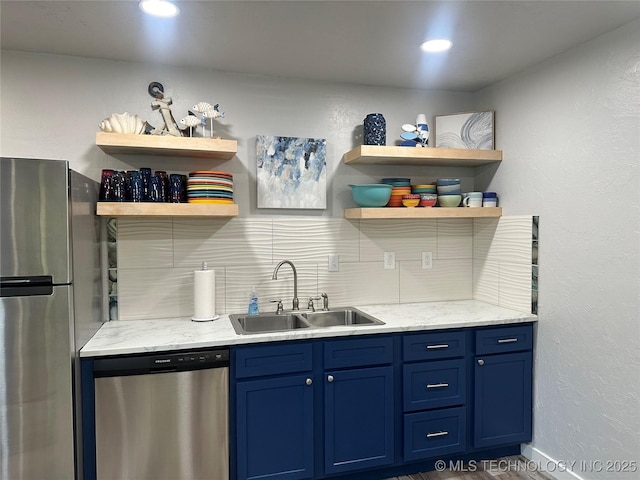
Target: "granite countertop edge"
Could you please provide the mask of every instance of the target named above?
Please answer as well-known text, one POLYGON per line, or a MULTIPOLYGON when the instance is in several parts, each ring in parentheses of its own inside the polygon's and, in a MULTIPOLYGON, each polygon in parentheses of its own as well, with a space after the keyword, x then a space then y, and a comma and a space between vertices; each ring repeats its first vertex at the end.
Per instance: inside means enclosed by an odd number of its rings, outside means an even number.
POLYGON ((259 343, 363 335, 436 330, 533 322, 537 321, 537 315, 510 309, 475 300, 458 301, 352 306, 382 321, 384 325, 350 326, 306 329, 245 335, 236 334, 227 315, 221 315, 218 319, 208 322, 194 322, 187 318, 147 320, 122 320, 105 322, 81 350, 80 358, 186 350, 259 343))

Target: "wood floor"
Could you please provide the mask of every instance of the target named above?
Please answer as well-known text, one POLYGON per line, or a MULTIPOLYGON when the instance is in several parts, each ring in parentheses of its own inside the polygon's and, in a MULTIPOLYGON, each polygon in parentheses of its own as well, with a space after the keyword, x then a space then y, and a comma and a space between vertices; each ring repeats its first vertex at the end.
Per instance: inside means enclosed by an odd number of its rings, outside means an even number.
POLYGON ((441 471, 433 471, 397 477, 393 477, 386 480, 554 480, 553 476, 536 470, 537 465, 522 456, 511 456, 489 461, 479 461, 472 464, 466 464, 460 468, 448 469, 441 471))

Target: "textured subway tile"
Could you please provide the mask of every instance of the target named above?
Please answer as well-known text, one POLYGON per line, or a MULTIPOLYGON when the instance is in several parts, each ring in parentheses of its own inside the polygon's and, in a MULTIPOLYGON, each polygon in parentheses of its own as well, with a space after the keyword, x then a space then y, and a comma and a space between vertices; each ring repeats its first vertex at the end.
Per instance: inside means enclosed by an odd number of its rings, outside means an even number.
POLYGON ((329 297, 330 308, 338 306, 360 305, 390 303, 399 303, 399 269, 385 270, 382 262, 365 262, 361 263, 350 263, 340 264, 340 272, 329 272, 324 269, 318 269, 318 293, 327 292, 329 297))
MULTIPOLYGON (((193 268, 176 268, 162 269, 137 269, 120 271, 118 281, 121 291, 119 295, 119 320, 126 320, 190 317, 194 314, 193 297, 193 268)), ((217 314, 225 313, 225 268, 215 268, 215 310, 217 314)))
POLYGON ((473 297, 475 300, 484 301, 495 305, 499 305, 499 281, 500 277, 499 264, 482 258, 474 258, 473 265, 473 297))
POLYGON ((193 298, 192 288, 189 288, 189 283, 193 283, 191 270, 185 269, 162 268, 158 269, 141 268, 129 270, 119 270, 118 280, 119 288, 118 304, 120 320, 147 319, 160 318, 187 317, 192 315, 193 298))
POLYGON ((400 267, 400 303, 469 299, 473 298, 472 285, 472 259, 446 259, 444 260, 433 260, 433 269, 422 269, 420 264, 415 262, 401 262, 400 267))
POLYGON ((509 216, 500 218, 495 234, 492 241, 489 258, 496 261, 512 263, 522 263, 531 264, 532 256, 532 230, 533 224, 531 216, 509 216))
POLYGON ((117 226, 117 264, 120 269, 151 267, 173 267, 173 260, 172 219, 168 218, 157 219, 151 218, 135 218, 120 217, 117 226))
MULTIPOLYGON (((247 311, 250 291, 255 285, 258 295, 260 312, 276 311, 276 304, 269 301, 276 299, 281 299, 286 310, 290 310, 292 306, 294 279, 291 267, 285 263, 279 270, 277 280, 271 279, 276 264, 257 264, 249 266, 230 266, 226 268, 226 303, 227 313, 243 313, 247 311)), ((298 280, 298 295, 301 308, 306 308, 308 297, 317 295, 317 265, 312 263, 294 263, 296 268, 298 280)))
POLYGON ((492 243, 496 231, 498 227, 499 219, 497 218, 479 218, 473 220, 473 259, 487 259, 489 256, 492 243))
POLYGON ((278 261, 282 259, 288 259, 292 261, 327 263, 329 254, 338 254, 340 262, 351 262, 358 261, 359 249, 359 231, 354 224, 344 219, 321 217, 273 217, 273 261, 278 261))
POLYGON ((199 219, 175 218, 173 226, 175 243, 174 260, 176 267, 199 266, 204 260, 212 264, 224 266, 235 265, 250 265, 254 263, 272 263, 272 219, 227 219, 207 218, 199 219))
POLYGON ((530 311, 531 307, 531 289, 532 277, 530 264, 512 263, 508 263, 500 262, 500 268, 499 291, 499 305, 508 308, 524 311, 530 311))
POLYGON ((437 250, 436 259, 472 258, 473 254, 473 219, 437 219, 437 250))
POLYGON ((436 220, 387 220, 383 221, 360 221, 360 261, 369 262, 382 262, 384 252, 395 252, 396 261, 409 260, 420 260, 422 251, 430 251, 435 253, 437 245, 436 240, 436 220))

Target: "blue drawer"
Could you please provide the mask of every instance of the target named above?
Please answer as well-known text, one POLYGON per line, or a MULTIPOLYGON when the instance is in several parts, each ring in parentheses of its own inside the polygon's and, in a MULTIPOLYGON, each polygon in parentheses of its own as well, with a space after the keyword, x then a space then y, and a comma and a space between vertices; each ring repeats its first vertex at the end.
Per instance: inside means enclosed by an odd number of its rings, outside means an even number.
POLYGON ((531 350, 533 345, 533 328, 532 324, 522 325, 479 330, 475 332, 475 354, 480 355, 531 350))
POLYGON ((465 359, 449 360, 409 364, 403 365, 403 405, 405 411, 412 411, 461 405, 465 404, 466 378, 465 359))
POLYGON ((410 461, 429 458, 441 458, 448 455, 466 451, 466 408, 459 407, 427 412, 404 414, 404 461, 410 461))
POLYGON ((463 331, 456 331, 452 332, 436 332, 412 335, 412 334, 405 335, 403 339, 403 361, 413 361, 439 359, 461 357, 465 355, 465 335, 463 331))
POLYGON ((325 369, 339 368, 361 366, 369 366, 389 364, 393 362, 393 345, 391 337, 383 336, 377 336, 373 337, 365 337, 354 339, 344 340, 326 341, 324 347, 324 365, 325 369))
POLYGON ((235 358, 236 378, 242 378, 278 374, 310 371, 312 368, 312 345, 308 343, 291 343, 289 344, 267 345, 237 347, 235 358))

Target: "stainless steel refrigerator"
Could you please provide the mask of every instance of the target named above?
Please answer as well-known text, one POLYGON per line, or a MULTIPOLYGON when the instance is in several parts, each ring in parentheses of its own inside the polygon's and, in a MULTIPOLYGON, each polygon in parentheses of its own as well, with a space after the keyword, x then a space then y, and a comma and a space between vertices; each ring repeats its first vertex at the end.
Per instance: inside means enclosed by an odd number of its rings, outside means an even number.
POLYGON ((94 211, 99 189, 97 183, 71 170, 67 161, 9 158, 0 158, 0 480, 68 480, 80 477, 81 424, 78 351, 101 325, 102 301, 100 258, 100 222, 94 211))

